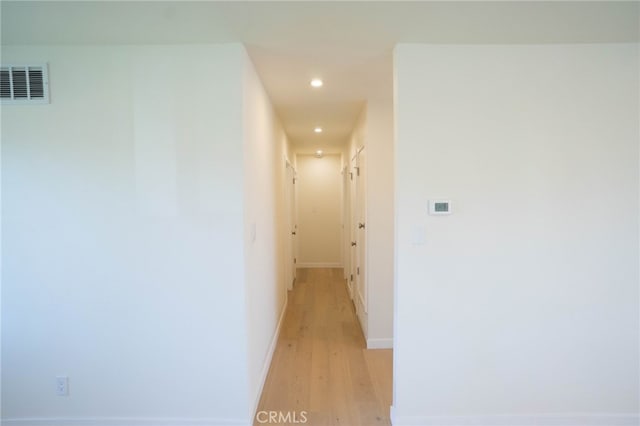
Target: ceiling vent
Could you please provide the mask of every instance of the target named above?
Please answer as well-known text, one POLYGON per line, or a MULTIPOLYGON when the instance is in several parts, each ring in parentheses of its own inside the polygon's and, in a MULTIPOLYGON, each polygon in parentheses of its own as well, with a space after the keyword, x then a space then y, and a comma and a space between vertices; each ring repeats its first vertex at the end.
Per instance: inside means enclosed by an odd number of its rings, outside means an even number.
POLYGON ((0 66, 0 99, 2 104, 43 103, 49 103, 48 79, 47 64, 37 64, 35 65, 14 65, 0 66))

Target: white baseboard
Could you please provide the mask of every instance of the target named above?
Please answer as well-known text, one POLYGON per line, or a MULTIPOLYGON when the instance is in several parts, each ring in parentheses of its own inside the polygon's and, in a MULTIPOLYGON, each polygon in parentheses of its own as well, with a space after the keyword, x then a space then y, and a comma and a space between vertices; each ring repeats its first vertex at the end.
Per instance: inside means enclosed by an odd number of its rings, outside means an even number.
POLYGON ((247 423, 246 420, 234 419, 204 418, 99 418, 18 418, 14 419, 2 419, 1 426, 248 426, 252 423, 247 423))
POLYGON ((369 338, 371 339, 367 339, 367 349, 392 349, 393 347, 393 338, 369 338))
POLYGON ((357 293, 357 297, 360 305, 362 309, 364 314, 368 314, 368 310, 363 296, 361 292, 358 289, 357 293))
POLYGON ((573 414, 523 415, 468 416, 399 416, 393 406, 390 410, 391 422, 393 426, 637 426, 640 422, 640 415, 632 413, 614 414, 583 414, 577 413, 573 414))
POLYGON ((272 338, 262 370, 257 391, 254 400, 253 410, 251 412, 251 422, 252 422, 259 404, 260 399, 272 360, 277 344, 282 325, 284 320, 288 304, 288 294, 285 294, 285 301, 280 316, 275 332, 272 338))
POLYGON ((317 263, 305 262, 307 263, 303 262, 301 263, 297 263, 296 267, 297 269, 304 268, 341 268, 343 267, 342 263, 323 263, 321 262, 317 263))
POLYGON ((356 295, 356 300, 354 300, 354 304, 356 309, 356 316, 357 318, 366 342, 368 333, 368 315, 365 311, 363 306, 362 306, 360 298, 356 295))

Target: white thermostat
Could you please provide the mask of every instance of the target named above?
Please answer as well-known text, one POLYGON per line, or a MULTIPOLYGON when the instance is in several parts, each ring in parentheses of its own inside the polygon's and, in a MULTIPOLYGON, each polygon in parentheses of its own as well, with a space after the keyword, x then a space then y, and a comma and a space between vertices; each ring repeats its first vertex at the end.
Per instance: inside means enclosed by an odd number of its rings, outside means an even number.
POLYGON ((437 200, 429 200, 429 215, 447 215, 451 214, 451 200, 444 200, 441 199, 437 200))

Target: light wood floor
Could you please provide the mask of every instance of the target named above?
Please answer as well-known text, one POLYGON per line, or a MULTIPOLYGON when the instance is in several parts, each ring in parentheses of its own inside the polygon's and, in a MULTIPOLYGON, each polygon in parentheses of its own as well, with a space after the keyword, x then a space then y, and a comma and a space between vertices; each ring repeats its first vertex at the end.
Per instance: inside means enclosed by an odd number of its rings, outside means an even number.
MULTIPOLYGON (((294 290, 289 293, 288 307, 257 411, 296 412, 299 425, 301 412, 306 411, 307 425, 314 426, 344 425, 355 426, 390 425, 389 412, 392 395, 392 350, 366 350, 366 345, 342 276, 342 269, 299 269, 294 290)), ((268 424, 259 422, 254 417, 254 425, 268 424)), ((292 423, 276 423, 282 425, 297 424, 292 423)), ((261 419, 266 419, 263 412, 261 419)))

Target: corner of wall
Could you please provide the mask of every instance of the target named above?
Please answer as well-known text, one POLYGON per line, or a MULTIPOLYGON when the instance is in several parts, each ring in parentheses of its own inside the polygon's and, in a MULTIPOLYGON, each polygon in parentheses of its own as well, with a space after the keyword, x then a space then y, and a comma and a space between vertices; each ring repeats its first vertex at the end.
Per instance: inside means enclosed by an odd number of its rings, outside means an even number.
POLYGON ((243 46, 242 51, 243 171, 243 208, 244 240, 245 304, 247 321, 246 338, 248 350, 247 358, 249 411, 249 419, 253 418, 271 362, 286 307, 287 300, 284 266, 284 236, 283 193, 285 174, 285 159, 289 154, 288 140, 249 54, 243 46))

